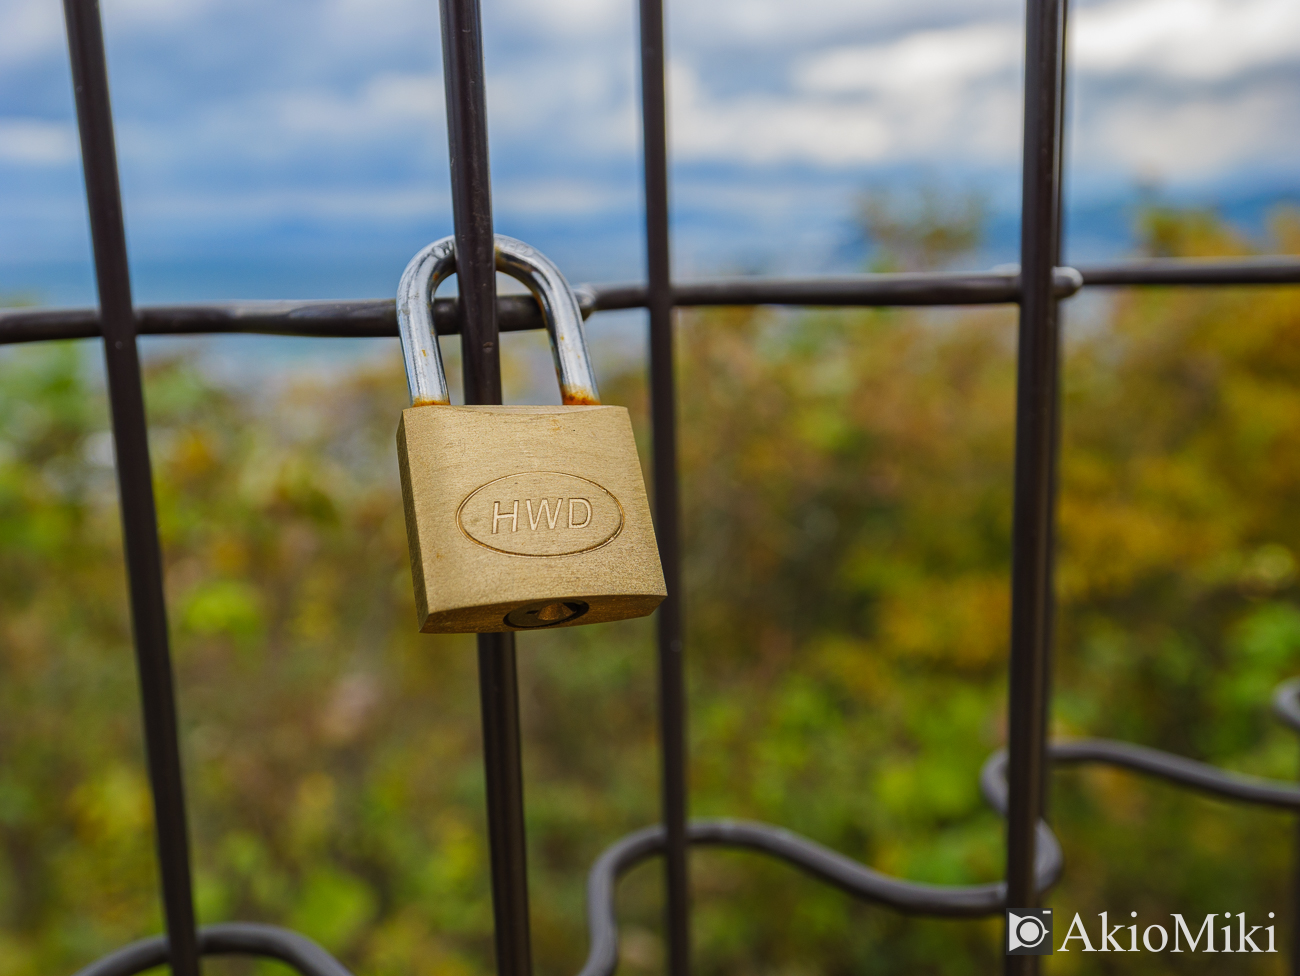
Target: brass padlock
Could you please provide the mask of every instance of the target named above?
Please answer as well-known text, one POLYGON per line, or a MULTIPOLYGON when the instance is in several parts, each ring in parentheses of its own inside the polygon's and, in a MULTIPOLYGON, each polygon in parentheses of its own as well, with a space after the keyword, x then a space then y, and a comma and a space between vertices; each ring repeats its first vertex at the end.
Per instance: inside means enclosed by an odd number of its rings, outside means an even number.
POLYGON ((420 631, 428 633, 501 632, 602 622, 647 615, 667 596, 630 417, 624 407, 601 406, 588 358, 579 303, 560 271, 543 254, 518 240, 496 236, 496 269, 522 281, 538 300, 545 318, 565 406, 451 406, 432 315, 432 299, 438 285, 456 269, 453 237, 426 246, 409 264, 399 286, 397 310, 412 406, 402 412, 397 439, 411 565, 420 631))

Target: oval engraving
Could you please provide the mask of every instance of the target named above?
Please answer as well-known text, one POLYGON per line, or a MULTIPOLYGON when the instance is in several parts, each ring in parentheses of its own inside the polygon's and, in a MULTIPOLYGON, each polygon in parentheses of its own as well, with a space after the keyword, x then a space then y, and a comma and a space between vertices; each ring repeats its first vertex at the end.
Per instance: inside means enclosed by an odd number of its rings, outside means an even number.
POLYGON ((623 527, 624 517, 621 505, 612 493, 589 479, 557 472, 539 471, 507 476, 485 484, 468 495, 457 509, 457 522, 462 532, 475 543, 498 552, 529 556, 561 556, 591 551, 607 544, 617 536, 623 527))

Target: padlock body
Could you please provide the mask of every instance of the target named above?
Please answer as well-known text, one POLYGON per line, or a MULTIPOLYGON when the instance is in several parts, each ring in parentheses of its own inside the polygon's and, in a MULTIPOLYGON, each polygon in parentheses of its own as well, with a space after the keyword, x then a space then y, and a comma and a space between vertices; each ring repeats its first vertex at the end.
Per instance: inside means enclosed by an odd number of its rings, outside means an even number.
POLYGON ((420 630, 427 633, 499 632, 588 624, 650 614, 667 595, 645 489, 627 410, 617 406, 433 406, 404 409, 397 438, 413 582, 420 630))

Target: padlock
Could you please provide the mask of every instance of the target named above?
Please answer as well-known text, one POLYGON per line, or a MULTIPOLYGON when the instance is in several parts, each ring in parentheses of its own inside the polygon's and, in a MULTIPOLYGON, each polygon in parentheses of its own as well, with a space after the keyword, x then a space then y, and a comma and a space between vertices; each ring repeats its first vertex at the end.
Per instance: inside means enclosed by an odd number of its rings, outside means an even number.
POLYGON ((498 234, 496 238, 496 268, 526 284, 542 308, 560 383, 564 406, 451 406, 432 315, 432 298, 439 284, 455 270, 454 238, 446 238, 424 248, 409 264, 398 288, 397 311, 412 407, 403 410, 397 440, 412 575, 420 630, 427 633, 503 632, 593 623, 649 615, 667 594, 629 414, 624 407, 601 406, 590 364, 578 301, 558 268, 530 245, 498 234))

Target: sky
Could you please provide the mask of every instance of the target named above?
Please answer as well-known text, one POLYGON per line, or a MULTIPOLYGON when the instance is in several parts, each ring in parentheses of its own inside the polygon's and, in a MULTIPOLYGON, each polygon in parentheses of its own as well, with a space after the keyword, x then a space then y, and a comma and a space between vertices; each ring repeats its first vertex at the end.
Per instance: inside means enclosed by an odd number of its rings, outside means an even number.
MULTIPOLYGON (((436 2, 424 0, 102 0, 136 298, 143 302, 225 298, 380 297, 392 294, 406 260, 424 243, 452 232, 436 2)), ((851 220, 855 197, 866 190, 931 185, 985 194, 992 208, 986 264, 1016 259, 1024 5, 1006 0, 668 0, 674 273, 833 273, 861 268, 865 255, 851 220)), ((1278 200, 1300 200, 1300 3, 1295 0, 1088 0, 1071 8, 1067 260, 1115 256, 1129 251, 1132 205, 1139 192, 1221 208, 1248 223, 1278 200)), ((496 228, 541 247, 576 282, 642 278, 635 0, 483 0, 496 228)), ((21 293, 52 305, 93 301, 87 228, 60 3, 56 0, 0 0, 0 295, 21 293)))

